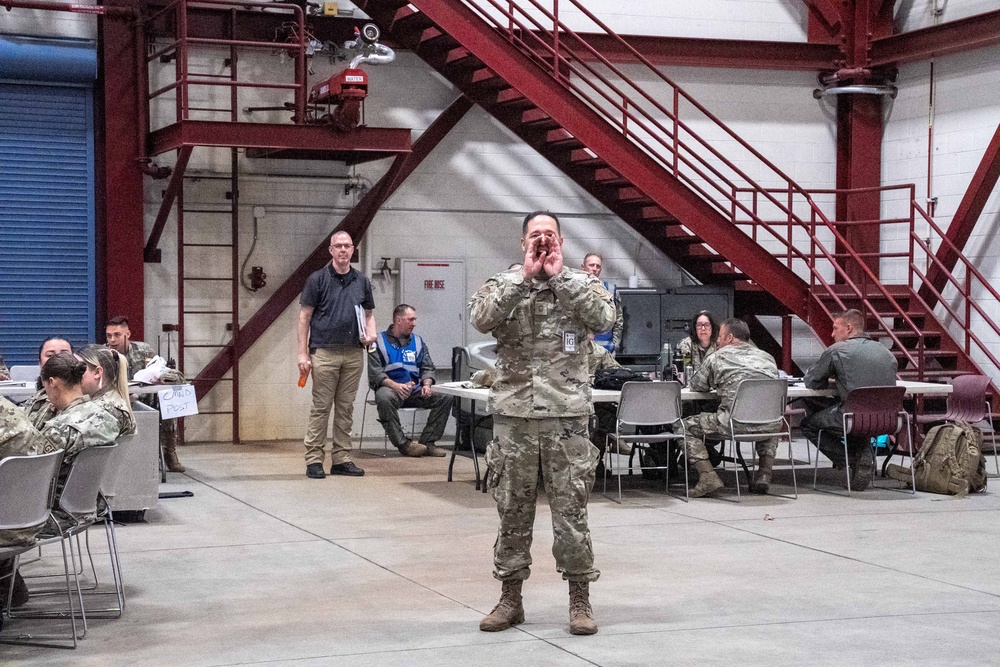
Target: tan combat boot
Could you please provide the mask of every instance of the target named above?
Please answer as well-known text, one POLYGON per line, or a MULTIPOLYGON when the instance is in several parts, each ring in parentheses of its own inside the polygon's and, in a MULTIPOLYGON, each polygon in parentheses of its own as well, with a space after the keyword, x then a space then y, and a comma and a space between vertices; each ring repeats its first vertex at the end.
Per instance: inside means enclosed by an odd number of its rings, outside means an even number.
POLYGON ((569 607, 570 625, 570 633, 576 635, 591 635, 597 633, 598 629, 589 600, 589 582, 569 581, 570 603, 569 607))
POLYGON ((697 485, 689 491, 689 496, 695 498, 702 497, 724 487, 724 485, 721 479, 715 471, 710 461, 704 460, 700 460, 695 463, 695 467, 699 474, 699 479, 697 485))
POLYGON ((176 440, 171 436, 164 441, 163 446, 164 462, 169 472, 175 472, 182 473, 187 470, 179 461, 176 450, 176 440))
POLYGON ((760 455, 759 460, 759 464, 750 489, 752 493, 764 495, 768 493, 772 475, 772 470, 774 459, 774 455, 760 455))
POLYGON ((502 592, 500 600, 488 616, 483 618, 480 624, 480 631, 495 632, 505 630, 514 625, 523 623, 525 619, 521 592, 523 580, 503 580, 502 585, 502 592))

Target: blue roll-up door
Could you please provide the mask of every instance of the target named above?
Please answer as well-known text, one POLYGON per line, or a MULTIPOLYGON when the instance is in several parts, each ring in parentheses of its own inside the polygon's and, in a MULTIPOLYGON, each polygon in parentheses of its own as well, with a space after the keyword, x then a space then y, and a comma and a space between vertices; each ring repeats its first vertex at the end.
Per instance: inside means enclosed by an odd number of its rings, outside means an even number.
POLYGON ((0 83, 0 353, 8 364, 37 364, 37 346, 46 337, 59 334, 75 345, 94 340, 95 285, 93 104, 91 88, 7 83, 0 83))

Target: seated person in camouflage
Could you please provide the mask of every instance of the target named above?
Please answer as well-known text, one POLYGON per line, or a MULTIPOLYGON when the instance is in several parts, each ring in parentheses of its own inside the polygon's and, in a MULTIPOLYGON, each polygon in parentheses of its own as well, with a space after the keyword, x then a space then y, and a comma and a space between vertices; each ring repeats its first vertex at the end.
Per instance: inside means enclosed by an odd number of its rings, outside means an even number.
MULTIPOLYGON (((37 419, 38 423, 43 423, 54 414, 54 410, 42 386, 41 377, 36 381, 37 393, 30 399, 22 404, 29 417, 33 422, 37 419)), ((53 356, 60 353, 67 353, 72 354, 72 346, 66 339, 56 336, 50 336, 43 341, 39 348, 39 368, 43 367, 46 362, 53 356)))
POLYGON ((82 380, 87 368, 85 363, 66 353, 51 357, 42 368, 41 375, 44 388, 56 413, 37 429, 46 440, 42 453, 62 450, 64 454, 57 487, 57 496, 61 491, 73 462, 78 454, 89 447, 113 444, 119 434, 119 425, 115 418, 98 403, 93 401, 83 392, 82 380))
MULTIPOLYGON (((88 447, 113 443, 118 434, 118 424, 110 414, 83 394, 81 383, 87 365, 69 354, 63 353, 50 357, 41 370, 42 383, 54 411, 52 416, 37 427, 30 424, 26 416, 4 399, 0 406, 0 439, 3 443, 3 455, 32 455, 63 450, 64 454, 57 485, 57 498, 64 485, 73 461, 78 454, 88 447)), ((31 545, 45 525, 22 530, 0 531, 0 545, 31 545)), ((22 604, 27 598, 27 591, 15 575, 13 583, 16 602, 22 604)), ((0 575, 12 570, 12 562, 0 563, 0 575)), ((67 518, 55 511, 56 519, 67 518)))
MULTIPOLYGON (((127 380, 131 381, 137 372, 146 368, 148 364, 156 355, 152 348, 144 342, 132 340, 128 319, 122 315, 109 319, 105 330, 107 345, 126 358, 128 367, 127 380)), ((177 453, 178 434, 175 420, 160 420, 160 443, 163 453, 163 459, 168 471, 184 473, 187 469, 180 463, 177 453)), ((181 384, 185 381, 181 373, 175 370, 170 370, 158 380, 158 384, 181 384)), ((154 393, 139 399, 151 407, 158 408, 157 397, 154 393)))
POLYGON ((88 366, 83 378, 82 384, 83 392, 90 396, 91 400, 101 406, 113 416, 119 425, 119 435, 133 435, 137 430, 129 399, 127 374, 128 368, 126 359, 119 353, 103 345, 88 345, 74 355, 88 366))
POLYGON ((692 365, 692 372, 696 373, 709 355, 716 351, 716 342, 719 332, 719 326, 709 311, 703 310, 694 315, 689 326, 690 335, 678 343, 678 350, 686 364, 692 365))
MULTIPOLYGON (((602 464, 608 433, 615 431, 618 403, 608 402, 594 402, 592 408, 596 423, 591 434, 591 441, 599 450, 598 467, 595 477, 600 478, 604 472, 602 464)), ((610 351, 589 338, 585 344, 588 350, 589 376, 589 385, 593 387, 597 371, 606 368, 617 368, 621 367, 610 351)), ((627 443, 620 443, 619 448, 628 448, 627 443)), ((619 449, 620 453, 628 453, 629 449, 619 449)))
MULTIPOLYGON (((779 376, 774 358, 750 343, 750 332, 746 323, 736 318, 730 318, 721 325, 717 341, 717 351, 706 359, 689 384, 691 390, 699 392, 716 391, 721 401, 717 412, 705 412, 684 419, 686 434, 685 444, 689 461, 699 473, 698 483, 690 492, 690 497, 701 497, 722 488, 723 484, 710 461, 704 438, 725 437, 729 432, 729 415, 738 385, 745 379, 773 379, 779 376)), ((753 493, 766 494, 769 488, 777 441, 776 437, 756 443, 759 465, 751 487, 753 493)), ((778 429, 778 423, 755 426, 756 432, 772 432, 778 429)))
POLYGON ((368 354, 368 384, 375 392, 375 400, 380 422, 390 440, 404 456, 416 457, 427 456, 444 457, 446 452, 434 444, 442 436, 451 411, 452 397, 431 393, 435 369, 429 350, 421 337, 413 333, 417 318, 415 309, 407 304, 400 304, 394 310, 392 324, 377 336, 375 350, 368 354), (417 443, 413 443, 402 430, 398 414, 399 408, 416 407, 430 409, 430 414, 417 443))
MULTIPOLYGON (((0 459, 13 456, 33 456, 42 453, 46 445, 46 439, 31 424, 24 411, 3 397, 0 397, 0 459)), ((13 571, 14 558, 0 560, 0 612, 8 600, 9 590, 13 586, 12 607, 19 607, 28 601, 28 591, 23 579, 13 571)), ((0 547, 17 546, 29 546, 35 541, 35 537, 45 524, 41 524, 29 529, 17 531, 11 530, 0 530, 0 547)))

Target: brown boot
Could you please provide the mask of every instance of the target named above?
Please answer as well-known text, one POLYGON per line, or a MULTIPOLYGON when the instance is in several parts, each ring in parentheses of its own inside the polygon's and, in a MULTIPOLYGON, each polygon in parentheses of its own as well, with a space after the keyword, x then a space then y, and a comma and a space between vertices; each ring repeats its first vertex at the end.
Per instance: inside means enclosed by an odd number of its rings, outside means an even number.
POLYGON ((772 475, 772 470, 774 459, 774 455, 760 455, 758 467, 752 483, 749 490, 753 493, 764 495, 768 493, 772 475))
POLYGON ((164 462, 169 472, 175 472, 182 473, 187 470, 179 461, 176 450, 176 442, 171 438, 164 441, 163 446, 164 462))
POLYGON ((724 484, 715 471, 710 461, 704 460, 695 462, 695 467, 699 474, 699 479, 697 485, 689 491, 689 496, 693 498, 702 497, 723 488, 724 484))
POLYGON ((424 444, 411 442, 409 440, 398 447, 399 450, 402 455, 408 457, 422 457, 427 454, 428 448, 424 444))
POLYGON ((589 582, 583 582, 569 581, 570 603, 569 609, 570 623, 570 632, 574 635, 591 635, 597 633, 598 629, 589 600, 589 582))
POLYGON ((495 632, 505 630, 514 625, 523 623, 525 619, 521 592, 523 580, 503 580, 502 585, 502 592, 500 600, 490 613, 480 622, 480 631, 495 632))

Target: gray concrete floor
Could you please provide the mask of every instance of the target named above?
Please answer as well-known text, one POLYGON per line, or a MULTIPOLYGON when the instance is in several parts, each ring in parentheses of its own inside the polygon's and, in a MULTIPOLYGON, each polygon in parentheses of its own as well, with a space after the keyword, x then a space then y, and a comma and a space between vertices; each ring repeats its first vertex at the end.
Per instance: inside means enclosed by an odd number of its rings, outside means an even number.
MULTIPOLYGON (((354 458, 368 472, 364 478, 306 479, 300 443, 266 443, 255 445, 201 445, 182 448, 187 475, 173 474, 163 490, 192 490, 194 498, 162 500, 145 523, 122 526, 118 532, 129 598, 123 619, 91 621, 89 634, 76 651, 0 646, 0 664, 63 665, 651 665, 1000 665, 1000 578, 997 573, 1000 504, 996 490, 962 499, 874 490, 850 498, 813 492, 800 470, 800 498, 752 497, 679 501, 646 484, 632 484, 621 506, 595 493, 590 504, 591 529, 601 580, 591 588, 600 633, 592 637, 568 635, 566 584, 554 573, 548 506, 540 500, 536 521, 533 575, 524 587, 527 622, 516 629, 489 635, 478 630, 478 620, 494 606, 501 586, 491 578, 491 552, 497 521, 492 500, 473 489, 471 461, 459 459, 455 483, 445 482, 446 459, 354 458)), ((12 621, 6 630, 37 630, 42 621, 12 621)))

